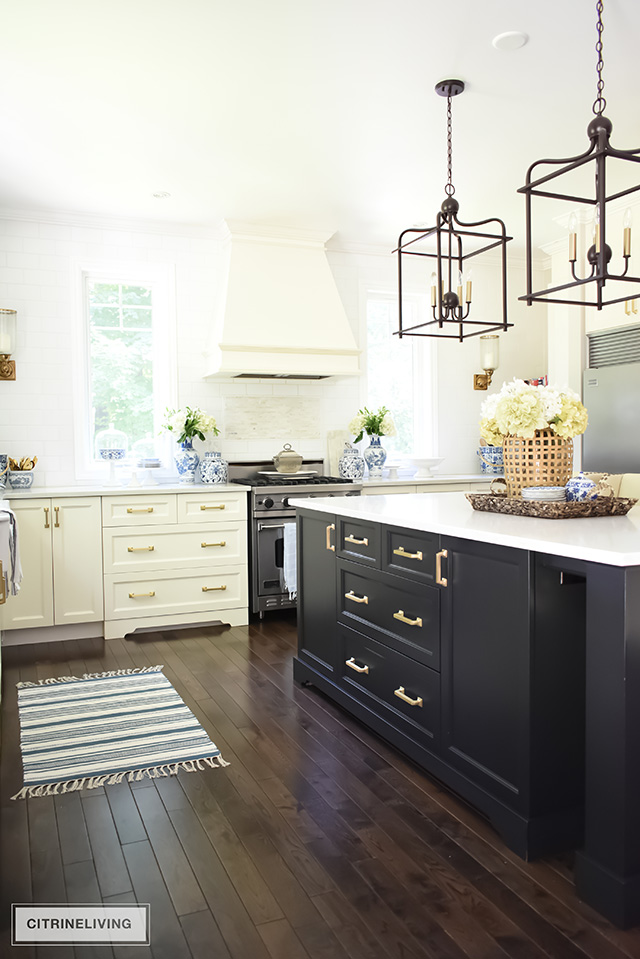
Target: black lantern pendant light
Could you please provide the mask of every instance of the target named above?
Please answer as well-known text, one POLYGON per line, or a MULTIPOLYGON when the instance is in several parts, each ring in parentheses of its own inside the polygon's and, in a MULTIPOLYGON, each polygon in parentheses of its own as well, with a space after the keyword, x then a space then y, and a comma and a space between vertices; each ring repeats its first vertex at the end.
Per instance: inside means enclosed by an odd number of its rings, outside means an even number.
MULTIPOLYGON (((456 79, 440 81, 434 89, 438 95, 447 98, 447 157, 448 179, 445 189, 446 196, 437 215, 436 226, 427 229, 415 227, 404 230, 400 235, 396 252, 398 257, 399 313, 399 329, 393 333, 401 338, 406 335, 456 339, 461 341, 466 338, 496 330, 507 330, 512 324, 507 322, 506 243, 510 240, 502 220, 493 218, 467 224, 458 218, 459 204, 454 197, 455 189, 452 182, 452 122, 451 99, 465 90, 464 82, 456 79), (465 273, 468 259, 499 247, 501 255, 502 318, 480 318, 476 305, 472 301, 472 280, 469 272, 465 273), (403 319, 403 267, 407 257, 424 257, 432 261, 433 272, 425 270, 421 277, 422 282, 430 275, 431 290, 430 299, 432 318, 425 322, 406 325, 403 319), (491 232, 491 224, 496 224, 495 232, 491 232)), ((489 309, 494 312, 496 307, 492 304, 489 309)))
POLYGON ((623 219, 621 254, 616 253, 615 262, 620 263, 619 272, 610 272, 609 266, 613 258, 613 252, 606 240, 607 203, 620 200, 625 196, 640 190, 640 184, 607 194, 606 160, 611 159, 640 164, 640 150, 625 151, 615 149, 610 143, 612 122, 602 114, 607 104, 604 98, 602 23, 603 0, 596 0, 597 20, 597 96, 592 108, 594 115, 587 128, 590 145, 588 151, 568 159, 546 159, 537 161, 528 168, 525 186, 517 190, 526 196, 526 255, 527 293, 519 298, 530 305, 537 300, 553 303, 573 304, 594 307, 601 311, 603 306, 633 300, 640 295, 640 289, 622 291, 620 287, 612 291, 612 299, 604 300, 605 284, 609 281, 622 281, 626 284, 640 285, 640 278, 628 275, 631 246, 631 213, 627 210, 623 219), (591 221, 593 228, 593 241, 586 254, 586 263, 582 270, 577 264, 577 231, 578 217, 574 209, 569 218, 569 269, 570 281, 554 287, 534 292, 532 286, 532 195, 568 201, 574 205, 581 204, 593 216, 584 216, 583 222, 591 221), (593 197, 578 196, 573 193, 551 192, 551 182, 589 163, 595 164, 595 191, 593 197), (560 169, 533 177, 533 172, 538 166, 557 165, 560 169), (581 299, 581 288, 595 283, 591 298, 581 299))

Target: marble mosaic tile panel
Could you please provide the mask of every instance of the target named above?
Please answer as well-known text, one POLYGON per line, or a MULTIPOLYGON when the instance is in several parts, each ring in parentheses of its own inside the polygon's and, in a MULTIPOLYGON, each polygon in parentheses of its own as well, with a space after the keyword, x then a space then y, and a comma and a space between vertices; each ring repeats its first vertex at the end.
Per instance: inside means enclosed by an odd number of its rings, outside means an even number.
POLYGON ((317 399, 298 396, 237 396, 225 398, 225 438, 247 440, 268 438, 287 441, 294 437, 300 439, 315 439, 322 434, 321 419, 321 409, 317 399))

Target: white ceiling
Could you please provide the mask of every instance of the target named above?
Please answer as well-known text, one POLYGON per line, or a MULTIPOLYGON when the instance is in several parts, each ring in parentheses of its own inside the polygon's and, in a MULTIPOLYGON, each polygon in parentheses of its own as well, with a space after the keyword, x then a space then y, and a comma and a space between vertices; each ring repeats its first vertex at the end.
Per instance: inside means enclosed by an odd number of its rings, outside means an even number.
MULTIPOLYGON (((214 226, 221 218, 337 232, 341 239, 395 244, 399 231, 416 223, 433 222, 446 183, 446 101, 435 94, 433 85, 444 77, 462 77, 468 89, 453 102, 453 178, 463 220, 502 216, 517 243, 522 240, 524 201, 516 192, 530 163, 542 157, 572 156, 588 148, 586 130, 595 96, 595 3, 588 0, 196 0, 24 0, 5 4, 0 39, 0 207, 103 214, 214 226), (518 51, 502 52, 491 46, 493 36, 512 29, 527 33, 530 42, 518 51), (151 197, 161 190, 172 194, 164 200, 151 197)), ((640 12, 639 0, 604 0, 605 91, 616 147, 640 148, 638 45, 640 12)))

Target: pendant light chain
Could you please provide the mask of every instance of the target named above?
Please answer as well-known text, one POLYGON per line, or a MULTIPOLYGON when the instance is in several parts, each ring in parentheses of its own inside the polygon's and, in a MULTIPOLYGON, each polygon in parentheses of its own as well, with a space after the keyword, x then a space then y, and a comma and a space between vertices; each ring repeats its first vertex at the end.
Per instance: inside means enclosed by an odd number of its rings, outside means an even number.
POLYGON ((604 81, 602 75, 604 66, 602 34, 604 29, 602 20, 603 8, 603 0, 597 0, 596 9, 598 15, 597 28, 598 37, 595 48, 598 55, 598 59, 596 69, 598 77, 597 90, 597 97, 593 104, 592 109, 594 115, 598 116, 602 115, 606 107, 606 100, 603 95, 604 87, 604 81))
POLYGON ((455 189, 452 183, 452 119, 451 98, 450 94, 447 98, 447 159, 448 181, 445 187, 445 193, 449 196, 453 196, 455 189))

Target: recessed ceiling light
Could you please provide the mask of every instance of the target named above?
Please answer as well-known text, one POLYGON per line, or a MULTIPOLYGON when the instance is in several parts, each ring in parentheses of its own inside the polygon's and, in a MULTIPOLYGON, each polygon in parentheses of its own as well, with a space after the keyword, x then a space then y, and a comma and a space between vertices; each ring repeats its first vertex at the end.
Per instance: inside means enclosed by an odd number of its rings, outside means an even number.
POLYGON ((497 49, 504 51, 510 51, 518 49, 525 45, 528 41, 528 35, 518 31, 509 31, 498 35, 492 39, 492 45, 497 49))
POLYGON ((171 196, 170 192, 162 191, 160 192, 156 192, 151 195, 155 198, 167 198, 171 196))

